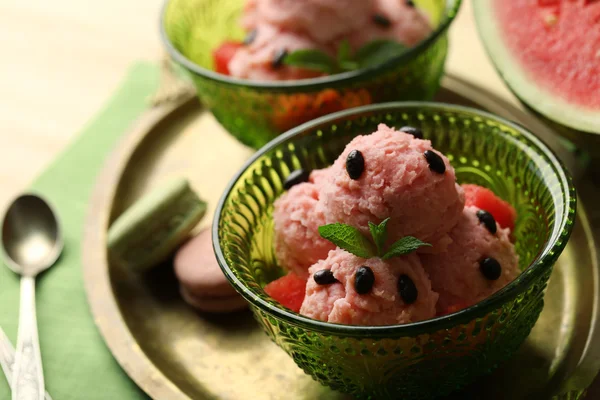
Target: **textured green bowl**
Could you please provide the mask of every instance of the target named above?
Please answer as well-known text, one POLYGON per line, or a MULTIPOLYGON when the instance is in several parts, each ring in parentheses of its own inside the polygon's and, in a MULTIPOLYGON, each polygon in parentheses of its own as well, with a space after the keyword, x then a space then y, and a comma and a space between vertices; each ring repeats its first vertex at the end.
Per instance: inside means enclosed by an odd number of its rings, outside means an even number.
POLYGON ((252 157, 230 184, 218 205, 213 226, 213 239, 218 260, 229 280, 249 302, 256 318, 273 341, 286 351, 303 370, 321 383, 359 398, 388 399, 426 399, 451 392, 490 371, 513 354, 529 334, 543 307, 544 290, 554 264, 569 238, 575 216, 576 196, 571 179, 559 161, 541 141, 519 126, 485 113, 462 107, 424 102, 420 103, 392 103, 362 107, 333 114, 305 124, 275 139, 252 157), (485 185, 514 205, 518 213, 515 234, 523 273, 514 281, 491 297, 472 307, 451 315, 406 325, 372 327, 339 325, 312 320, 282 307, 267 296, 261 288, 281 273, 274 256, 272 210, 274 200, 283 192, 282 183, 291 170, 298 168, 312 169, 329 166, 354 136, 374 131, 380 121, 392 126, 411 125, 421 127, 434 146, 447 155, 455 167, 459 181, 485 185))
POLYGON ((432 35, 399 57, 377 67, 319 78, 279 82, 260 82, 232 78, 213 71, 211 52, 225 40, 244 38, 238 22, 244 0, 168 0, 164 8, 161 23, 161 31, 164 44, 174 60, 189 73, 202 103, 210 109, 221 124, 242 143, 258 148, 283 132, 305 122, 329 113, 367 104, 403 100, 431 100, 439 88, 448 48, 447 30, 459 10, 461 0, 416 0, 415 3, 429 14, 436 28, 432 35))

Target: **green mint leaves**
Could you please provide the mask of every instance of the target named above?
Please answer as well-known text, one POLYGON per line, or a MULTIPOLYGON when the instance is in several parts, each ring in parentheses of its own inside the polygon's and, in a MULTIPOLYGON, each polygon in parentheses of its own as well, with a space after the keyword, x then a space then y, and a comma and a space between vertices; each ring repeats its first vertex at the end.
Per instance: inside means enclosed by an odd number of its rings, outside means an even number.
POLYGON ((387 239, 387 224, 390 218, 387 218, 378 225, 376 225, 370 222, 368 223, 371 235, 375 244, 377 248, 377 251, 379 255, 383 254, 384 246, 387 239))
POLYGON ((400 43, 392 40, 382 39, 369 42, 353 54, 349 43, 346 39, 340 44, 336 59, 319 50, 313 49, 303 49, 292 52, 287 55, 284 61, 285 64, 302 68, 319 71, 331 74, 355 70, 378 65, 405 52, 407 48, 400 43))
POLYGON ((342 41, 338 50, 337 61, 339 67, 337 68, 341 71, 347 71, 354 70, 360 68, 360 66, 357 61, 352 60, 352 50, 348 41, 342 41))
POLYGON ((406 47, 400 43, 390 40, 375 40, 367 44, 358 50, 356 54, 356 58, 361 66, 362 68, 381 64, 390 59, 398 56, 406 51, 406 47))
POLYGON ((318 50, 308 49, 301 49, 288 54, 284 61, 285 64, 301 68, 320 71, 331 74, 337 72, 337 65, 335 60, 325 53, 318 50))
POLYGON ((414 237, 410 236, 406 236, 397 241, 389 247, 387 251, 381 258, 385 260, 398 256, 410 253, 417 250, 419 247, 426 246, 431 246, 431 244, 422 241, 414 237))
POLYGON ((361 258, 369 258, 374 257, 376 253, 372 243, 355 228, 351 226, 339 223, 319 226, 318 230, 321 236, 335 244, 337 246, 361 258))
POLYGON ((320 235, 325 239, 330 241, 339 247, 361 258, 371 258, 377 256, 385 260, 398 256, 410 253, 423 246, 431 246, 431 245, 411 236, 404 237, 394 243, 384 252, 384 248, 387 237, 387 224, 390 218, 387 218, 378 225, 369 222, 369 227, 372 239, 375 245, 357 229, 349 225, 338 223, 320 226, 318 230, 320 235))

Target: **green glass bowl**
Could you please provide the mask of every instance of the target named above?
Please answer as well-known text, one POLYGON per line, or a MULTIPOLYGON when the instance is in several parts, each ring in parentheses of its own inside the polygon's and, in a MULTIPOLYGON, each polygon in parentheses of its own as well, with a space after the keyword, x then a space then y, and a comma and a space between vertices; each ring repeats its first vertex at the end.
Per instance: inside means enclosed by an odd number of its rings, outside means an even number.
POLYGON ((446 394, 471 382, 477 377, 490 371, 513 354, 529 334, 543 308, 544 289, 557 259, 564 248, 572 230, 576 207, 576 195, 571 178, 559 160, 540 140, 520 126, 486 113, 459 106, 422 102, 409 102, 365 106, 329 115, 302 125, 276 138, 257 152, 233 179, 218 204, 213 227, 213 242, 219 264, 234 287, 248 301, 257 320, 274 342, 287 352, 304 371, 323 384, 360 398, 393 399, 426 399, 446 394), (459 182, 474 183, 488 187, 515 206, 518 216, 514 233, 522 274, 496 294, 469 308, 450 315, 416 323, 392 326, 353 326, 321 322, 292 312, 271 299, 262 289, 268 282, 282 274, 274 256, 272 211, 274 201, 283 191, 282 183, 291 170, 323 168, 330 165, 354 136, 375 131, 380 121, 395 127, 407 125, 419 126, 435 148, 446 154, 455 168, 459 182))
POLYGON ((258 148, 280 134, 302 123, 333 112, 367 104, 405 100, 431 100, 439 88, 444 69, 448 46, 447 30, 459 10, 461 0, 416 0, 415 3, 429 14, 436 28, 430 36, 402 55, 378 67, 355 71, 318 78, 288 81, 264 82, 232 78, 214 71, 211 52, 225 40, 243 38, 244 34, 238 23, 244 0, 168 0, 163 10, 160 28, 164 45, 176 63, 186 71, 195 85, 200 100, 229 132, 244 144, 258 148))

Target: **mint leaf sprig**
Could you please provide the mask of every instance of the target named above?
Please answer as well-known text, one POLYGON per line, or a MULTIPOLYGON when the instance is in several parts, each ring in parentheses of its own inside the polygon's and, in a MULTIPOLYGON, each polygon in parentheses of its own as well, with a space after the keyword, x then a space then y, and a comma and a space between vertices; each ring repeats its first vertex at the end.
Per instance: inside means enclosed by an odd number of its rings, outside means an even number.
POLYGON ((369 67, 378 65, 405 52, 408 49, 402 44, 393 40, 383 39, 378 39, 365 44, 354 55, 347 40, 342 41, 338 49, 337 57, 335 58, 320 50, 314 49, 302 49, 289 53, 283 61, 287 65, 323 72, 330 74, 345 72, 369 67))
POLYGON ((431 244, 422 241, 412 236, 407 236, 400 239, 394 243, 385 251, 384 247, 387 239, 387 224, 390 218, 388 218, 377 225, 369 222, 369 227, 371 235, 371 240, 363 235, 357 228, 341 223, 337 223, 320 226, 318 230, 321 237, 332 242, 337 246, 359 257, 367 259, 374 257, 379 257, 385 260, 410 253, 423 246, 431 246, 431 244))
POLYGON ((319 234, 324 238, 330 241, 339 247, 361 258, 370 258, 375 256, 376 252, 374 247, 370 240, 363 235, 359 230, 351 226, 339 223, 335 223, 318 227, 319 234))

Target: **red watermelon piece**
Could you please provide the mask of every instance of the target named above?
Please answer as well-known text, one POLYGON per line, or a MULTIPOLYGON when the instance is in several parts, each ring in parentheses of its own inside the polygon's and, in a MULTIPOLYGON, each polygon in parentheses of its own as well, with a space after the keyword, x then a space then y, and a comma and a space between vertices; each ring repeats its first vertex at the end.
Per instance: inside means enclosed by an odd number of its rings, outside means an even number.
POLYGON ((264 291, 283 306, 288 308, 295 312, 299 312, 305 296, 306 280, 301 278, 297 275, 291 272, 286 275, 271 282, 264 287, 264 291))
POLYGON ((515 55, 524 68, 535 74, 535 80, 550 91, 555 92, 570 102, 595 108, 600 111, 600 69, 600 58, 597 54, 600 49, 600 34, 594 16, 600 9, 591 3, 586 6, 583 1, 551 1, 547 0, 535 2, 528 0, 496 0, 495 5, 499 22, 504 28, 506 44, 515 50, 515 55))
POLYGON ((558 5, 560 2, 560 0, 538 0, 538 5, 543 6, 558 5))
POLYGON ((231 75, 228 66, 229 63, 234 56, 237 51, 244 45, 240 42, 227 41, 222 44, 218 48, 213 51, 213 60, 215 67, 216 72, 227 75, 231 75))
POLYGON ((516 218, 516 211, 511 205, 494 194, 490 189, 480 186, 472 184, 463 184, 462 187, 465 193, 465 206, 474 206, 490 213, 502 228, 508 228, 512 231, 514 230, 516 218))
POLYGON ((561 127, 566 127, 585 132, 600 133, 600 0, 476 0, 473 4, 478 30, 490 58, 509 87, 520 100, 541 116, 561 127))
POLYGON ((438 312, 437 314, 438 316, 442 316, 452 314, 457 312, 468 307, 470 305, 465 302, 460 302, 449 306, 444 310, 438 312))

